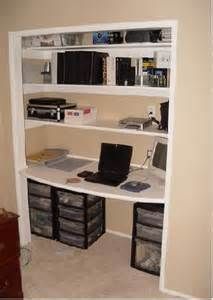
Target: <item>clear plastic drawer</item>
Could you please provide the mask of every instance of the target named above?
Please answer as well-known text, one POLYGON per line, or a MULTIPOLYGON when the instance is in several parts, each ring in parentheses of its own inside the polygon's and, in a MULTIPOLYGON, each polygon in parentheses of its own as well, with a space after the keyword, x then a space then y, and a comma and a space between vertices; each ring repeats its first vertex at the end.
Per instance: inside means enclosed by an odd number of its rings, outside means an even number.
POLYGON ((31 224, 31 232, 34 233, 35 233, 42 236, 51 238, 53 234, 53 231, 51 226, 44 226, 40 227, 34 224, 31 224))
POLYGON ((30 195, 29 196, 29 203, 30 207, 39 209, 51 212, 52 210, 52 206, 51 199, 38 196, 30 195))
POLYGON ((90 195, 86 195, 70 192, 62 191, 58 191, 57 193, 60 205, 61 204, 66 205, 74 207, 83 208, 84 206, 84 199, 87 199, 87 203, 88 207, 90 207, 96 203, 97 201, 101 199, 101 198, 96 196, 90 195))
POLYGON ((84 207, 84 202, 85 196, 81 194, 73 193, 71 192, 57 191, 58 199, 59 199, 59 203, 70 206, 78 207, 80 208, 84 207))
POLYGON ((137 222, 144 224, 160 227, 162 228, 163 226, 163 220, 164 216, 163 212, 155 211, 153 211, 146 209, 138 207, 137 210, 137 222))
POLYGON ((137 225, 136 223, 136 237, 143 239, 149 240, 150 241, 154 241, 160 243, 162 242, 162 229, 150 226, 146 226, 138 223, 137 225))
MULTIPOLYGON (((79 221, 83 222, 84 220, 84 215, 85 211, 84 209, 80 209, 68 207, 63 206, 59 205, 59 216, 71 220, 79 221)), ((87 213, 87 219, 88 221, 92 219, 93 217, 98 215, 101 211, 102 207, 102 201, 98 202, 87 210, 86 215, 87 213)))
MULTIPOLYGON (((80 234, 85 234, 85 224, 74 221, 66 220, 68 219, 59 218, 59 225, 61 230, 73 233, 80 234)), ((103 219, 102 214, 92 219, 87 225, 87 233, 91 233, 93 231, 99 226, 103 223, 103 219)))
POLYGON ((52 237, 52 215, 49 213, 45 212, 35 209, 31 208, 30 211, 30 215, 31 231, 38 234, 49 237, 52 237))
POLYGON ((72 246, 80 247, 81 248, 85 248, 86 246, 86 240, 88 237, 88 246, 89 246, 96 240, 101 236, 102 232, 102 226, 101 226, 87 236, 82 236, 62 231, 59 232, 59 240, 64 243, 68 244, 72 246))
POLYGON ((161 252, 161 245, 159 244, 154 243, 140 240, 136 240, 136 248, 135 263, 135 267, 147 272, 157 275, 161 274, 160 273, 161 252))
POLYGON ((47 185, 38 183, 36 182, 28 182, 28 188, 29 194, 32 194, 44 197, 50 198, 51 196, 51 187, 47 185))

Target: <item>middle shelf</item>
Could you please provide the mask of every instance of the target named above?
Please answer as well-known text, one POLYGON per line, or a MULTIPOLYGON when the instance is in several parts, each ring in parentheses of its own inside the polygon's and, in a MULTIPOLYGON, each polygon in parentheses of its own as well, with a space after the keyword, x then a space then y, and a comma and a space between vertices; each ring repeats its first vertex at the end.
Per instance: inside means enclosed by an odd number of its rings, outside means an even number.
POLYGON ((149 127, 144 130, 128 129, 119 127, 118 122, 110 120, 98 120, 95 122, 90 124, 78 125, 71 124, 67 123, 64 123, 64 121, 59 122, 40 120, 30 119, 26 119, 25 122, 25 129, 29 129, 37 127, 46 126, 57 126, 75 128, 86 130, 95 130, 111 132, 127 134, 141 135, 156 136, 166 138, 168 138, 168 133, 163 130, 159 131, 156 127, 152 126, 149 127))
POLYGON ((118 86, 96 85, 91 85, 57 84, 36 84, 27 83, 23 84, 23 94, 29 94, 43 92, 58 92, 83 93, 92 94, 115 95, 128 95, 137 96, 160 97, 164 97, 169 98, 170 94, 170 89, 162 87, 132 86, 118 86))

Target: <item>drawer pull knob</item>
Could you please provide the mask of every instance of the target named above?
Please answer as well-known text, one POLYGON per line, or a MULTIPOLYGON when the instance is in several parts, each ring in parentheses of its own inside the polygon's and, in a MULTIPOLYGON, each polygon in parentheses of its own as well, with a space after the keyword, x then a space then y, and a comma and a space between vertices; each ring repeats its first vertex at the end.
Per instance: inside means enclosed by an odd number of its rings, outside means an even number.
POLYGON ((5 248, 5 244, 4 243, 0 243, 0 252, 4 250, 5 248))
POLYGON ((1 284, 0 282, 0 292, 2 292, 7 289, 9 285, 9 281, 7 280, 6 280, 1 284))

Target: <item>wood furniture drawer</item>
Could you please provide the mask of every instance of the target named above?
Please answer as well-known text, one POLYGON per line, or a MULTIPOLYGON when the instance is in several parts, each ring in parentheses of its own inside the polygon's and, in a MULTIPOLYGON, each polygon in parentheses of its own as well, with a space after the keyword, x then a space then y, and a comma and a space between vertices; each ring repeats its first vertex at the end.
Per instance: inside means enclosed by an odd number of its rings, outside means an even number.
POLYGON ((14 257, 19 256, 20 251, 19 249, 20 247, 19 242, 18 223, 18 219, 15 217, 8 220, 10 221, 2 223, 0 221, 0 265, 6 263, 9 259, 14 257))
POLYGON ((18 257, 11 260, 6 264, 2 266, 1 265, 0 274, 0 298, 22 298, 23 296, 21 288, 21 278, 19 261, 18 257))

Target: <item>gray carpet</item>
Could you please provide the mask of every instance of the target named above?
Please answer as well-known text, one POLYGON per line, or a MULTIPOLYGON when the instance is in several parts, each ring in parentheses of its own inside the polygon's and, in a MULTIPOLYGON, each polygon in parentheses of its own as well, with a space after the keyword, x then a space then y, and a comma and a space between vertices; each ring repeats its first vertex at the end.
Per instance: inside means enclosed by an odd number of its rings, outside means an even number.
POLYGON ((64 245, 58 242, 34 236, 32 243, 32 260, 27 266, 23 267, 22 273, 24 294, 26 298, 75 298, 79 297, 84 298, 164 298, 167 297, 158 291, 159 282, 159 278, 134 269, 129 266, 130 256, 130 239, 122 238, 109 234, 105 234, 94 244, 87 250, 82 250, 64 245))

